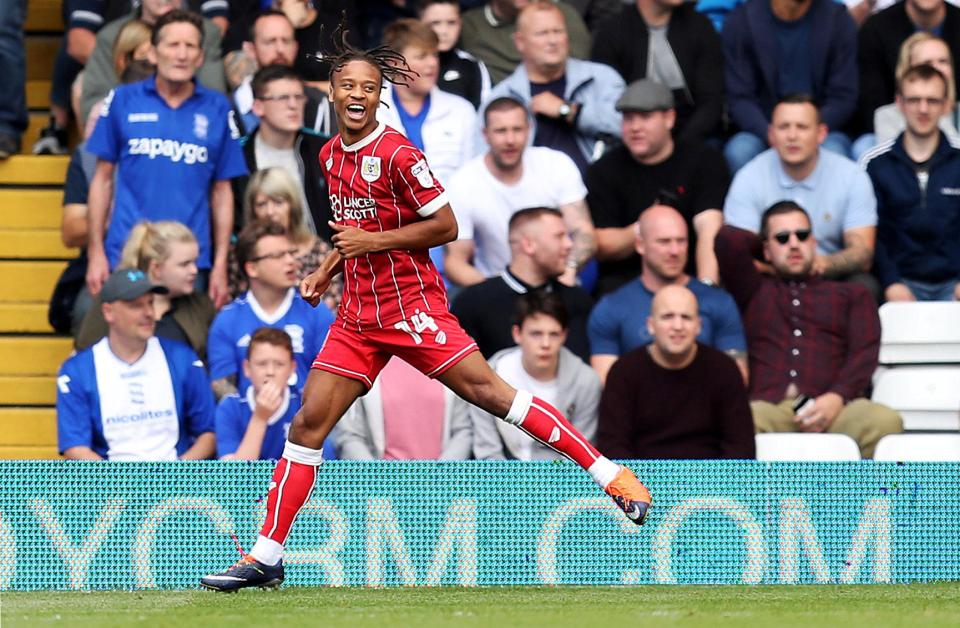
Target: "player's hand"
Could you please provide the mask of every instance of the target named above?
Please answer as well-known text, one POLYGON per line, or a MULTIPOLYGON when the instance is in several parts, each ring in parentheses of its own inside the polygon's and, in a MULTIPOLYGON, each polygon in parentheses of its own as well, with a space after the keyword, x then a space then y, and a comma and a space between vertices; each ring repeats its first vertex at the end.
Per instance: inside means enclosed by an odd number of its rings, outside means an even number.
POLYGON ((214 264, 210 271, 209 277, 208 294, 216 309, 220 309, 230 301, 226 266, 222 264, 218 265, 214 264))
POLYGON ((379 241, 377 234, 354 227, 341 225, 331 221, 327 223, 336 232, 332 237, 333 244, 343 259, 350 259, 379 251, 379 241))
POLYGON ((86 277, 86 285, 91 296, 96 296, 102 288, 103 284, 109 276, 109 264, 104 251, 101 247, 97 249, 88 251, 88 263, 86 277))
POLYGON ((255 398, 255 409, 253 414, 253 418, 262 421, 266 421, 278 411, 283 400, 283 387, 275 381, 268 381, 260 386, 255 398))
POLYGON ((795 416, 795 421, 801 431, 810 432, 826 432, 830 428, 844 406, 843 399, 838 393, 829 392, 815 398, 814 402, 809 409, 795 416))
POLYGON ((884 292, 884 297, 886 301, 916 301, 915 296, 907 285, 902 283, 894 283, 887 287, 884 292))
POLYGON ((531 98, 530 103, 530 108, 533 113, 546 116, 552 118, 560 118, 559 110, 564 101, 563 99, 548 91, 544 91, 531 98))
POLYGON ((301 296, 309 303, 315 307, 319 304, 324 294, 327 290, 331 282, 331 276, 321 268, 318 269, 309 274, 301 281, 300 288, 301 296))

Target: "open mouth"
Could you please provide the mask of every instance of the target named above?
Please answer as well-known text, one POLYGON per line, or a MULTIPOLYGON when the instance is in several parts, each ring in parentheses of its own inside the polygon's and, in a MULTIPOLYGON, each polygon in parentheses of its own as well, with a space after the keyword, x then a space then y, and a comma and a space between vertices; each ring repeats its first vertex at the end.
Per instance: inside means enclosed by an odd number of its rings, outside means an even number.
POLYGON ((357 104, 351 104, 346 106, 346 113, 347 117, 353 120, 358 120, 358 121, 363 119, 366 111, 366 108, 361 105, 357 104))

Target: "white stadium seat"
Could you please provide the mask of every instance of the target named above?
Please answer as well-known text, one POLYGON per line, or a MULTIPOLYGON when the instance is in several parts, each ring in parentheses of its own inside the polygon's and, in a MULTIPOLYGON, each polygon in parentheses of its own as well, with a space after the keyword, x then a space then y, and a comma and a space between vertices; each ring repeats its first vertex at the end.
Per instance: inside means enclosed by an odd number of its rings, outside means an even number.
POLYGON ((881 461, 955 462, 960 460, 960 434, 944 434, 896 434, 883 437, 877 444, 874 455, 874 460, 881 461))
POLYGON ((886 405, 900 412, 903 419, 905 430, 960 430, 960 367, 903 366, 883 371, 877 376, 872 396, 873 401, 886 405))
POLYGON ((879 363, 884 364, 941 364, 960 363, 960 302, 888 302, 879 308, 882 330, 879 363))
POLYGON ((859 448, 856 442, 848 436, 840 434, 802 433, 764 433, 755 435, 757 459, 763 461, 852 461, 861 459, 859 448))

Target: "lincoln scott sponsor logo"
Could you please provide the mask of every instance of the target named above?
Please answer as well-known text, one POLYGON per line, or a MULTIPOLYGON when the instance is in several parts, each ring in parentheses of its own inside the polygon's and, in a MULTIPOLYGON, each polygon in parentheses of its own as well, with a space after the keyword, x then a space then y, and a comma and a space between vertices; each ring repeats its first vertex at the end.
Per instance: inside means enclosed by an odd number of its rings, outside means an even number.
POLYGON ((169 158, 173 162, 182 162, 189 165, 196 163, 206 163, 208 159, 208 151, 207 147, 191 143, 159 138, 132 138, 127 141, 130 155, 145 155, 152 159, 161 156, 169 158))
POLYGON ((376 202, 373 198, 355 197, 345 197, 331 193, 329 197, 331 208, 335 221, 349 220, 362 221, 362 220, 374 218, 376 214, 376 202))

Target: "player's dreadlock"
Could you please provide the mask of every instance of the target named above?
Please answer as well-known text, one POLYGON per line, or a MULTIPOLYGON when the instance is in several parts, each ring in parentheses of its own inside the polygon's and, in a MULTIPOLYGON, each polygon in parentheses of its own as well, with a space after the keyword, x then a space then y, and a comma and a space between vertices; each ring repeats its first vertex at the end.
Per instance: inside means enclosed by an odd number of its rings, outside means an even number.
POLYGON ((404 56, 390 47, 381 45, 371 49, 365 50, 354 47, 346 39, 348 32, 342 20, 334 33, 334 50, 325 58, 331 65, 329 78, 332 84, 334 75, 341 70, 347 64, 353 61, 364 61, 378 69, 383 79, 394 84, 408 85, 411 80, 419 74, 410 68, 404 56))

